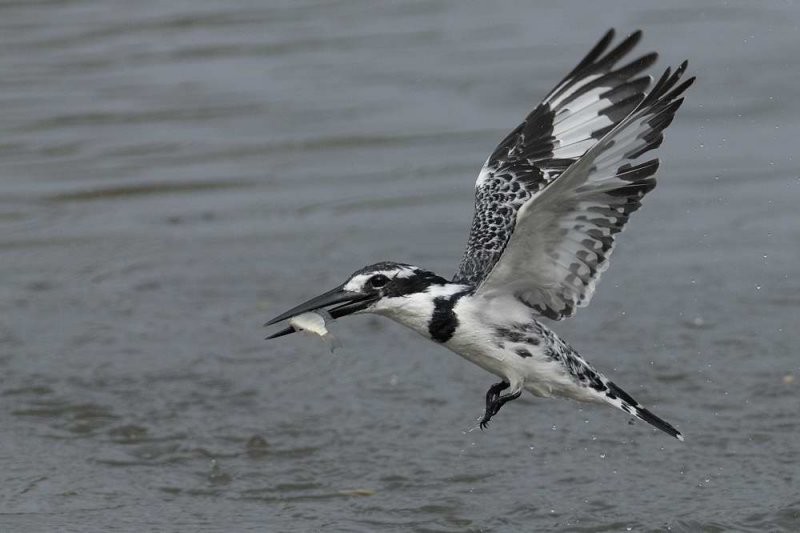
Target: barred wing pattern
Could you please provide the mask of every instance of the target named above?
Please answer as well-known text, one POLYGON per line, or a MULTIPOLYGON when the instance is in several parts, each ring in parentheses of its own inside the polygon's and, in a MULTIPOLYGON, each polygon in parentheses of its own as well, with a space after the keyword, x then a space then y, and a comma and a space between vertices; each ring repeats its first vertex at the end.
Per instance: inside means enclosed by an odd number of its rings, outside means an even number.
POLYGON ((670 124, 683 101, 682 94, 694 81, 693 77, 679 83, 687 65, 685 61, 673 74, 668 69, 637 108, 548 186, 525 203, 518 211, 514 231, 502 255, 477 291, 487 293, 498 290, 510 292, 541 315, 556 320, 572 316, 577 308, 588 304, 600 275, 607 267, 616 234, 623 229, 631 213, 639 209, 642 197, 655 186, 655 173, 659 165, 658 158, 636 163, 640 156, 658 147, 663 140, 663 130, 670 124))
POLYGON ((641 38, 641 31, 636 31, 607 53, 615 32, 611 29, 587 55, 547 96, 542 103, 527 116, 525 120, 502 141, 487 160, 476 182, 475 213, 467 246, 454 281, 478 286, 492 269, 502 254, 514 229, 518 211, 523 205, 559 176, 602 137, 633 111, 644 98, 644 93, 651 81, 649 76, 639 74, 653 64, 657 57, 655 53, 646 54, 619 68, 615 65, 631 51, 641 38))

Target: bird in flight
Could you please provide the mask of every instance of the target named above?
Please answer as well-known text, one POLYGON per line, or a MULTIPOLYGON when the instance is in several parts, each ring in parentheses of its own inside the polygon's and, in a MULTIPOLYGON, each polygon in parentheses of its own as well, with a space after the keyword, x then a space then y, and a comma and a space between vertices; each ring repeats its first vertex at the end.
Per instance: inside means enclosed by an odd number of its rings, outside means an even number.
MULTIPOLYGON (((475 187, 475 212, 465 251, 452 281, 414 265, 387 261, 369 265, 353 273, 343 284, 281 314, 266 324, 271 325, 310 311, 326 311, 333 320, 354 313, 375 313, 395 320, 464 357, 501 379, 488 389, 480 427, 484 429, 504 404, 519 397, 524 389, 538 397, 559 397, 614 406, 682 441, 682 433, 647 409, 595 368, 541 321, 541 317, 557 321, 573 316, 578 308, 588 305, 600 275, 606 269, 617 235, 654 185, 659 159, 652 157, 694 77, 682 80, 688 62, 684 62, 673 72, 668 68, 655 83, 644 72, 657 60, 657 53, 648 53, 618 66, 642 38, 639 30, 610 48, 615 32, 611 29, 555 88, 494 150, 481 169, 475 187)), ((277 337, 296 331, 291 325, 267 338, 277 337)))

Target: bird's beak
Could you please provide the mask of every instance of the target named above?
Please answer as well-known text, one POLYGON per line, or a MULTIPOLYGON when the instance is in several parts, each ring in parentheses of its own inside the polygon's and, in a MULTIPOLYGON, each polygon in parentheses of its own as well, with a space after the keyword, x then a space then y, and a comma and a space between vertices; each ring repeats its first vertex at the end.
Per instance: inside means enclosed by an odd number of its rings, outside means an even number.
MULTIPOLYGON (((279 315, 265 324, 266 327, 306 312, 327 308, 329 315, 334 319, 342 317, 364 309, 379 297, 377 294, 368 294, 343 290, 345 286, 341 285, 329 291, 309 300, 279 315)), ((295 332, 291 326, 266 338, 270 339, 286 335, 295 332)))

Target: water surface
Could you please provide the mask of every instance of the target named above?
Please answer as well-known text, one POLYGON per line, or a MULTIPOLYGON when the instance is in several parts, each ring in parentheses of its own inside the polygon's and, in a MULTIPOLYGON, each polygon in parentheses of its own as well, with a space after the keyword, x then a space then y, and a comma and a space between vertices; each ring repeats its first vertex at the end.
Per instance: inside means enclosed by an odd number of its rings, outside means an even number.
POLYGON ((798 263, 800 180, 795 156, 800 130, 799 7, 791 3, 673 2, 667 6, 573 2, 538 8, 527 2, 328 2, 51 0, 0 4, 0 424, 0 529, 7 531, 726 531, 800 530, 800 395, 798 263), (450 276, 460 256, 472 210, 472 184, 486 155, 607 29, 646 31, 642 50, 660 50, 659 68, 688 59, 698 80, 666 137, 660 183, 627 229, 589 309, 553 327, 599 368, 686 434, 684 445, 607 408, 525 398, 504 408, 487 432, 472 431, 494 377, 396 325, 371 317, 352 318, 334 326, 346 346, 333 356, 316 340, 296 335, 266 344, 264 319, 339 283, 358 266, 386 259, 416 263, 450 276))

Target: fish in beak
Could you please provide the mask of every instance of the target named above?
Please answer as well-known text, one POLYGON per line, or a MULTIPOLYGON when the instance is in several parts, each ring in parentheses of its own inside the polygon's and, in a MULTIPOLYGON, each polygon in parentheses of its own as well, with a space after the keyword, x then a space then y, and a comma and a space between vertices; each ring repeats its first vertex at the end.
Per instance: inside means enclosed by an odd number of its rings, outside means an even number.
MULTIPOLYGON (((379 294, 368 294, 344 290, 344 285, 340 285, 330 291, 309 300, 279 315, 264 325, 269 326, 307 312, 325 310, 330 317, 335 319, 363 310, 379 298, 379 294)), ((268 340, 279 337, 295 332, 295 328, 291 326, 267 337, 268 340)))

